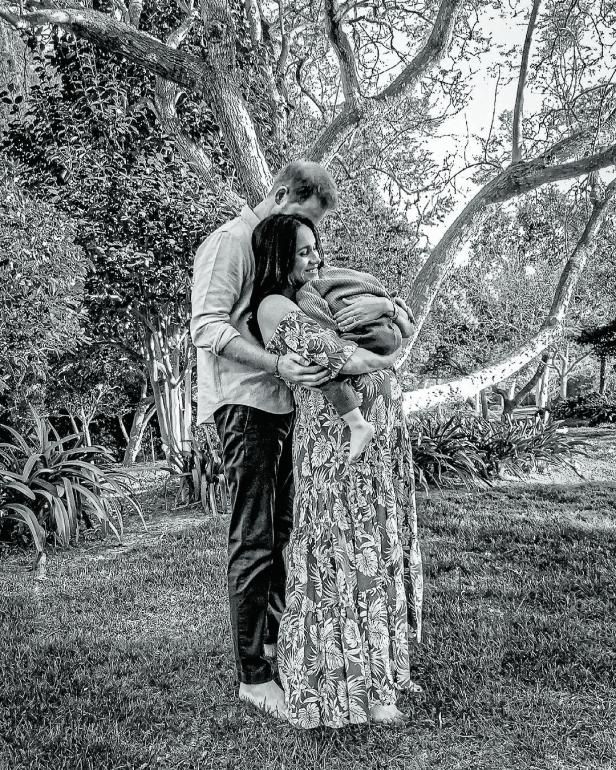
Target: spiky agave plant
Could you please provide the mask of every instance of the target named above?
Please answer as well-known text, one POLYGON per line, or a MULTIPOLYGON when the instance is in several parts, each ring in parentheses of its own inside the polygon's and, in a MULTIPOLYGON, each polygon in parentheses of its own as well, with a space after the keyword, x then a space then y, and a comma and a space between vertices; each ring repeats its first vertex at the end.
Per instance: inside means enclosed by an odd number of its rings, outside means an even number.
POLYGON ((141 508, 133 494, 126 473, 114 468, 110 453, 103 446, 82 446, 80 434, 60 437, 47 421, 32 410, 32 426, 28 432, 22 433, 7 425, 0 426, 8 440, 0 443, 0 518, 16 518, 24 522, 31 532, 35 546, 39 554, 43 552, 49 535, 53 535, 60 545, 66 546, 79 540, 79 523, 91 524, 93 518, 110 529, 121 543, 123 528, 121 509, 116 503, 124 501, 134 508, 145 525, 141 508))

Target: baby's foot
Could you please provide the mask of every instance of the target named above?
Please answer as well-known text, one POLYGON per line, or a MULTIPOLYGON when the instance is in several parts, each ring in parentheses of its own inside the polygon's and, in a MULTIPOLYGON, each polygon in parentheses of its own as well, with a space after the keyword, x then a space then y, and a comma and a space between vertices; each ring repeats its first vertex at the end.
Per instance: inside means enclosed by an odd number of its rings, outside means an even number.
POLYGON ((385 706, 379 705, 375 705, 370 708, 370 717, 373 722, 378 724, 393 725, 397 726, 405 724, 409 718, 394 705, 385 706))
POLYGON ((349 461, 351 463, 355 462, 366 448, 374 436, 375 430, 372 424, 367 421, 360 425, 356 425, 351 428, 350 442, 349 461))

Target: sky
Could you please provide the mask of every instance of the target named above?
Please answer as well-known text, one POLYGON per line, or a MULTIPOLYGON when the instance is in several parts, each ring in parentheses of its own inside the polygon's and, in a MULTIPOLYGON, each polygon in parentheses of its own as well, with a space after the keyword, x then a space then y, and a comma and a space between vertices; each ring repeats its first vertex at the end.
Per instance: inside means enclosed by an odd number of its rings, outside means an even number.
MULTIPOLYGON (((518 13, 514 18, 504 19, 489 8, 481 20, 483 32, 491 37, 493 45, 491 51, 481 57, 479 69, 474 63, 476 72, 467 75, 470 86, 470 98, 465 109, 447 120, 440 131, 442 138, 433 144, 435 154, 442 157, 452 149, 452 135, 456 135, 460 156, 460 166, 464 165, 463 152, 468 142, 468 158, 472 157, 472 149, 479 149, 479 143, 472 137, 479 136, 485 139, 489 134, 493 111, 496 126, 497 117, 504 111, 513 109, 517 84, 517 69, 512 73, 509 66, 503 68, 500 82, 496 70, 505 49, 515 45, 518 51, 517 61, 519 61, 527 25, 527 14, 518 13)), ((458 203, 440 224, 429 231, 430 242, 433 246, 477 190, 468 178, 470 173, 466 175, 461 175, 462 181, 459 185, 458 203)), ((525 92, 524 110, 527 115, 531 113, 540 106, 539 98, 527 88, 525 92)))

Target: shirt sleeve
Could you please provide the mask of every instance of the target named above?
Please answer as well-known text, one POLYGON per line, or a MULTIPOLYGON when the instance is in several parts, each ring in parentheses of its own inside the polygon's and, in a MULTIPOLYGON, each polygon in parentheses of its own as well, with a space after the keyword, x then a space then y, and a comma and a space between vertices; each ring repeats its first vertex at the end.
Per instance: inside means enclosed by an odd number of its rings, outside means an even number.
POLYGON ((301 311, 294 311, 281 320, 277 332, 287 350, 295 352, 312 363, 317 364, 329 370, 333 378, 337 375, 358 347, 356 343, 341 339, 333 330, 324 328, 301 311))
POLYGON ((193 277, 191 334, 194 345, 218 356, 226 345, 241 334, 230 322, 230 315, 241 294, 246 277, 245 260, 242 247, 237 238, 225 231, 216 231, 199 246, 195 259, 193 277))

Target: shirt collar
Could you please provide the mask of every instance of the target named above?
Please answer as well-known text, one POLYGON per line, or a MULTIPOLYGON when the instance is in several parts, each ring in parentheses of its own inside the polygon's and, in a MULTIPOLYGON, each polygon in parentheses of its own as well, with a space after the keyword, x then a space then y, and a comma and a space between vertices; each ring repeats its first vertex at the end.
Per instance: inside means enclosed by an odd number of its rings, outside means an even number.
POLYGON ((258 224, 260 220, 254 212, 248 205, 244 205, 240 213, 240 217, 250 225, 253 230, 258 224))

